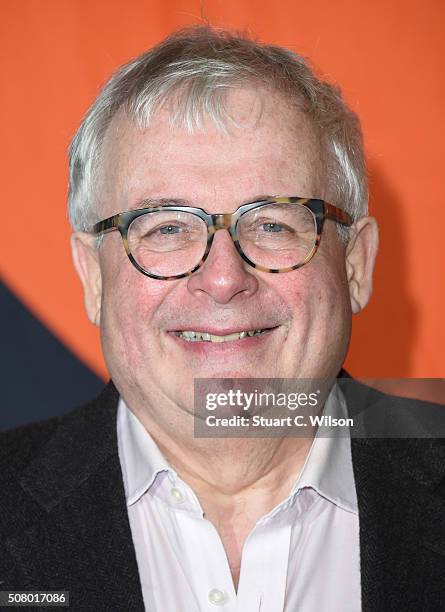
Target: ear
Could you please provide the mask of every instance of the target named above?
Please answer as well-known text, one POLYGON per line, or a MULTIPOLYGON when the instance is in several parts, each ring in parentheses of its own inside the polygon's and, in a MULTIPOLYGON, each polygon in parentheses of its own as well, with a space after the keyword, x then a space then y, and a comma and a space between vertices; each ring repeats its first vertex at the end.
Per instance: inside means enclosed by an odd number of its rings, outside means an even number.
POLYGON ((83 287, 84 293, 84 304, 89 320, 95 325, 100 326, 100 321, 102 286, 102 281, 98 250, 95 243, 95 236, 82 232, 76 232, 71 237, 71 246, 74 265, 83 287))
POLYGON ((346 267, 352 311, 355 314, 359 313, 367 304, 372 292, 372 278, 378 247, 378 228, 376 220, 371 217, 363 217, 357 221, 352 230, 350 240, 347 246, 346 253, 346 267))

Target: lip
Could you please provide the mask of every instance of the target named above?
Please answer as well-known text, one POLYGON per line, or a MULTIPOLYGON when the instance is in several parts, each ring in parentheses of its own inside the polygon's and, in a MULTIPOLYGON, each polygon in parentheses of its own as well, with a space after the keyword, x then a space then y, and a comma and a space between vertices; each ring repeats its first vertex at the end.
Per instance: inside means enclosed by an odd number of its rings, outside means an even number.
POLYGON ((207 357, 211 355, 223 355, 236 354, 245 351, 259 349, 271 339, 280 326, 275 326, 271 328, 260 327, 254 328, 244 328, 234 327, 221 329, 209 328, 199 326, 196 328, 187 328, 168 332, 168 336, 174 342, 177 347, 187 351, 189 354, 200 355, 207 357), (248 329, 268 329, 265 333, 255 336, 247 336, 242 339, 225 342, 217 342, 199 341, 195 342, 187 341, 175 334, 175 331, 196 331, 202 333, 208 332, 214 335, 227 335, 230 333, 238 333, 248 329))
POLYGON ((235 327, 217 328, 210 325, 205 327, 201 325, 195 326, 191 325, 172 330, 168 330, 168 333, 173 335, 183 331, 193 331, 201 333, 207 333, 214 335, 223 336, 235 333, 240 333, 244 331, 252 331, 262 329, 272 331, 279 326, 275 325, 276 326, 260 324, 256 325, 252 323, 245 327, 235 327))

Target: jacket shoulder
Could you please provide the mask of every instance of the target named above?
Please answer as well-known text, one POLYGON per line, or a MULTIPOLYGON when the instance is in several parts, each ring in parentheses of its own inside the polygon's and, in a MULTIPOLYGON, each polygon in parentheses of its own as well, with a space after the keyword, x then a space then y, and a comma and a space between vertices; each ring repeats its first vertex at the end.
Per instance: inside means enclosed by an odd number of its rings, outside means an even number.
POLYGON ((50 438, 57 428, 63 417, 54 417, 47 420, 34 423, 6 431, 0 432, 0 473, 15 471, 25 467, 40 450, 50 438))
POLYGON ((95 409, 99 409, 103 404, 108 402, 111 396, 116 399, 117 393, 111 381, 98 397, 64 415, 37 422, 0 432, 0 482, 5 474, 9 481, 14 474, 21 473, 41 452, 58 430, 81 429, 83 424, 87 424, 90 413, 95 409))

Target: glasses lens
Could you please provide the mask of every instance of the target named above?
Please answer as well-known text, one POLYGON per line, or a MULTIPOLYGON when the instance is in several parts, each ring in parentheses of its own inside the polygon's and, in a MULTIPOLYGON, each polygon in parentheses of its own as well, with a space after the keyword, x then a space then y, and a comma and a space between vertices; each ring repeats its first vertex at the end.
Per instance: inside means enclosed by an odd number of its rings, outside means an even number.
POLYGON ((199 262, 204 254, 207 240, 207 227, 204 221, 191 213, 165 210, 161 211, 149 212, 136 218, 131 224, 128 231, 128 243, 130 252, 138 264, 146 271, 159 276, 176 276, 192 270, 199 262))
POLYGON ((315 248, 317 233, 315 217, 308 208, 299 204, 283 204, 273 203, 252 210, 241 216, 237 225, 237 232, 241 248, 247 257, 255 264, 272 269, 280 269, 301 264, 310 256, 315 248))

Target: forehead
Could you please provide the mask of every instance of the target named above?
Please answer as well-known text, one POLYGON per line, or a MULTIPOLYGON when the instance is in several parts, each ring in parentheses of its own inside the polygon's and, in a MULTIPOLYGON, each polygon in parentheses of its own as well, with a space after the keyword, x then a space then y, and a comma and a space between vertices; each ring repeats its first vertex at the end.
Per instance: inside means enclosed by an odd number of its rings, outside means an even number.
POLYGON ((107 130, 102 149, 98 196, 102 217, 137 207, 146 198, 177 198, 205 208, 210 212, 234 211, 235 205, 261 195, 294 195, 322 197, 322 167, 318 140, 313 127, 303 112, 280 97, 265 90, 243 89, 232 90, 227 96, 225 107, 226 114, 225 129, 219 128, 211 118, 204 116, 201 128, 191 132, 185 125, 172 123, 173 101, 167 103, 154 114, 147 128, 141 129, 122 114, 115 117, 107 130))

